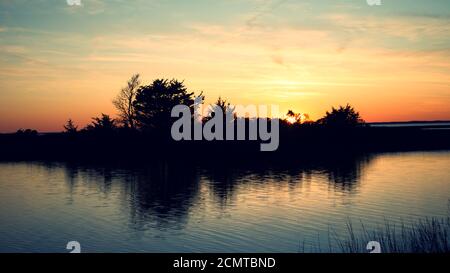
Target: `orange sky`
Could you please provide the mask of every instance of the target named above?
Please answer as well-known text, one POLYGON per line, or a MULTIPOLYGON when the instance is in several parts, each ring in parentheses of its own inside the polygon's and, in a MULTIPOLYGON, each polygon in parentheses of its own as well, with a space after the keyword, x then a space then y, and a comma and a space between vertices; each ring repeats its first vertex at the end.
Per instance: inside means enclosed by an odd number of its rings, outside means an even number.
POLYGON ((132 74, 141 73, 144 85, 159 77, 183 79, 191 91, 204 91, 208 103, 213 101, 220 95, 235 104, 278 104, 283 114, 289 109, 311 115, 311 119, 318 119, 332 106, 349 103, 355 106, 367 121, 450 120, 450 42, 450 18, 443 7, 449 7, 448 1, 419 2, 414 7, 403 1, 388 2, 379 7, 368 6, 365 1, 310 1, 218 0, 213 3, 197 0, 190 5, 180 1, 167 2, 154 0, 146 2, 85 0, 82 7, 68 7, 63 0, 59 5, 51 1, 41 1, 25 4, 21 1, 0 3, 0 132, 10 132, 22 128, 34 128, 40 131, 59 131, 69 117, 82 127, 100 113, 115 114, 111 101, 132 74))

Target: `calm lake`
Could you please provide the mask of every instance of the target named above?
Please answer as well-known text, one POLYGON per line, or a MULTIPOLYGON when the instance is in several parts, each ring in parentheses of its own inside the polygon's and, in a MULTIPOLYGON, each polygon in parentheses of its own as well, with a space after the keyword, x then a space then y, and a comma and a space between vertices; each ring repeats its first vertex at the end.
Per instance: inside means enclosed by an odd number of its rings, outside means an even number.
POLYGON ((393 223, 409 223, 425 217, 447 217, 450 213, 450 151, 436 151, 370 155, 328 163, 295 165, 272 167, 230 167, 218 166, 214 168, 202 166, 182 167, 168 163, 152 164, 132 168, 128 167, 50 162, 0 162, 0 252, 68 252, 65 245, 70 241, 79 241, 83 252, 295 252, 339 251, 330 234, 338 237, 347 236, 347 222, 353 221, 357 232, 361 232, 358 223, 363 223, 366 229, 381 227, 387 220, 393 223))

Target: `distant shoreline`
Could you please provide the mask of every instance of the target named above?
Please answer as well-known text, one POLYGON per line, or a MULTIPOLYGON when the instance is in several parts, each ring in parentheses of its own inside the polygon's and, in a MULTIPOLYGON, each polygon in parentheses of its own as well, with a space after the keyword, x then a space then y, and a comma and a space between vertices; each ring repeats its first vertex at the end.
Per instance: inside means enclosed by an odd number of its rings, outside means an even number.
POLYGON ((441 123, 448 124, 450 125, 450 120, 440 120, 426 121, 422 121, 416 120, 418 121, 399 121, 381 122, 368 122, 366 123, 370 125, 385 124, 443 124, 441 123))
POLYGON ((410 121, 406 122, 381 122, 367 123, 370 127, 375 128, 389 127, 390 128, 406 128, 410 127, 426 129, 450 129, 450 121, 410 121))

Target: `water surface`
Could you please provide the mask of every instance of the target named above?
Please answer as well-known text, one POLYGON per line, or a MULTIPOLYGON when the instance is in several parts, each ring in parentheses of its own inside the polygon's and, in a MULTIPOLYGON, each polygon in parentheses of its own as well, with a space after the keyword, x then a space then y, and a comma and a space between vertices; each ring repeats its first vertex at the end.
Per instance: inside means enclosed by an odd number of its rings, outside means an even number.
POLYGON ((450 151, 382 154, 339 160, 326 164, 303 164, 273 167, 236 166, 232 167, 218 166, 214 168, 197 165, 189 167, 166 163, 152 164, 132 168, 102 164, 74 164, 58 162, 0 162, 0 252, 68 252, 65 248, 68 241, 80 241, 83 252, 261 252, 340 251, 329 235, 346 236, 346 224, 349 220, 363 223, 368 228, 377 228, 386 221, 409 223, 422 217, 445 217, 449 215, 450 181, 450 151))

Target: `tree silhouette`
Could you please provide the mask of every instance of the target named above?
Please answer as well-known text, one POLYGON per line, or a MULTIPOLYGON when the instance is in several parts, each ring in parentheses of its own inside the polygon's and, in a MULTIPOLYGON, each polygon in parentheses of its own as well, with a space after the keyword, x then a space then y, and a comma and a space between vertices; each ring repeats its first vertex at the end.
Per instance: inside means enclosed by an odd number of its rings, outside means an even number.
POLYGON ((31 129, 20 129, 19 130, 18 129, 16 133, 17 135, 26 136, 37 136, 38 134, 37 130, 31 129))
POLYGON ((176 80, 158 79, 149 85, 140 87, 137 91, 135 100, 133 104, 136 114, 136 119, 140 128, 144 130, 170 128, 171 120, 171 111, 174 106, 181 104, 191 107, 194 103, 194 92, 188 92, 183 82, 176 80))
POLYGON ((347 104, 345 107, 341 105, 338 109, 332 107, 331 113, 327 111, 325 116, 317 121, 318 124, 330 127, 336 128, 355 127, 365 123, 365 122, 360 116, 359 112, 357 112, 351 105, 347 104))
POLYGON ((220 107, 223 113, 226 113, 228 111, 234 112, 235 108, 236 107, 232 107, 230 103, 223 99, 219 96, 218 100, 216 101, 215 106, 216 106, 220 107))
POLYGON ((303 125, 307 124, 309 125, 313 123, 313 121, 311 121, 309 115, 305 113, 295 113, 294 111, 290 110, 288 110, 288 111, 285 118, 284 117, 284 122, 285 122, 292 125, 303 125))
POLYGON ((210 106, 209 112, 207 117, 205 117, 205 121, 206 121, 212 118, 212 116, 217 114, 218 110, 220 109, 223 115, 224 119, 225 119, 227 113, 229 112, 233 114, 233 120, 236 118, 235 107, 234 107, 227 101, 223 99, 219 96, 219 97, 215 103, 211 105, 210 106))
POLYGON ((120 121, 124 127, 134 129, 135 127, 135 117, 136 119, 135 109, 133 105, 136 95, 137 90, 140 85, 140 74, 135 74, 129 80, 126 87, 122 88, 118 95, 113 101, 114 106, 115 106, 119 113, 120 121))
POLYGON ((285 121, 286 121, 291 124, 297 124, 301 123, 302 114, 300 113, 296 113, 289 109, 286 115, 285 121))
POLYGON ((72 120, 73 119, 69 119, 65 125, 63 126, 65 130, 66 133, 73 134, 77 133, 78 129, 78 125, 77 127, 72 120))
POLYGON ((117 128, 115 119, 111 119, 110 116, 102 113, 100 117, 94 117, 92 123, 88 125, 86 129, 89 131, 92 131, 105 133, 109 133, 113 131, 117 128))

